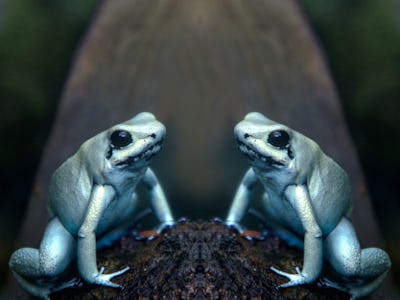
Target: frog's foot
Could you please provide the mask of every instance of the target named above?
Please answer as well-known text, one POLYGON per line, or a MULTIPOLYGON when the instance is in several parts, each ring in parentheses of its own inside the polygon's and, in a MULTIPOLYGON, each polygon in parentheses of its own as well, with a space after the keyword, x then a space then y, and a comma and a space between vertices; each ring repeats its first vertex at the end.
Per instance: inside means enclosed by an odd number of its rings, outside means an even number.
POLYGON ((227 221, 229 220, 225 221, 225 224, 229 227, 230 227, 239 232, 239 234, 244 234, 242 233, 246 231, 245 227, 243 227, 240 223, 232 221, 227 221))
POLYGON ((139 231, 135 230, 131 232, 131 236, 136 240, 140 241, 145 240, 152 240, 156 238, 160 234, 155 230, 145 230, 139 231))
POLYGON ((348 293, 350 293, 350 289, 348 284, 336 282, 329 279, 325 277, 321 278, 320 278, 319 282, 322 287, 327 288, 332 288, 348 293))
POLYGON ((38 284, 34 284, 28 281, 15 272, 12 272, 17 280, 23 287, 27 291, 31 294, 38 298, 44 299, 48 300, 50 295, 51 294, 64 289, 69 288, 76 288, 82 285, 82 281, 78 278, 74 278, 66 282, 50 280, 46 279, 40 279, 36 280, 38 284))
POLYGON ((13 274, 19 284, 30 294, 38 298, 48 300, 50 299, 49 296, 52 292, 50 286, 42 284, 38 285, 35 284, 27 280, 16 272, 12 271, 13 274))
POLYGON ((248 240, 264 240, 267 234, 264 234, 264 232, 262 232, 254 230, 245 230, 241 233, 241 237, 242 236, 248 240))
POLYGON ((119 271, 107 274, 103 274, 104 272, 104 267, 101 267, 101 268, 98 274, 94 276, 91 280, 87 280, 91 283, 115 288, 122 288, 122 286, 118 284, 111 282, 111 279, 122 274, 126 272, 131 268, 127 267, 119 271))
POLYGON ((168 228, 172 227, 174 225, 179 222, 186 222, 186 219, 181 219, 176 222, 174 221, 170 221, 161 223, 155 228, 151 230, 136 231, 136 230, 132 232, 133 237, 137 240, 151 240, 159 236, 162 232, 168 228))
POLYGON ((349 294, 351 295, 351 299, 357 299, 361 297, 358 290, 357 286, 354 284, 347 283, 341 282, 335 282, 325 277, 320 279, 321 286, 325 288, 331 288, 336 289, 349 294))
POLYGON ((254 230, 248 230, 243 226, 239 223, 234 221, 228 221, 228 220, 224 222, 220 219, 218 218, 214 218, 213 221, 217 222, 221 222, 225 224, 227 226, 237 231, 240 235, 248 240, 254 240, 252 239, 263 240, 267 234, 266 230, 264 235, 264 231, 262 232, 254 230))
POLYGON ((353 279, 355 281, 336 282, 329 279, 325 277, 320 279, 321 285, 326 288, 333 288, 349 294, 351 295, 350 299, 353 300, 361 298, 366 296, 373 292, 383 280, 387 276, 387 271, 373 281, 366 283, 362 280, 353 279))
POLYGON ((218 217, 214 217, 212 220, 212 222, 221 223, 225 223, 222 219, 218 217))
POLYGON ((183 217, 179 218, 176 222, 177 224, 180 223, 184 223, 189 221, 189 219, 185 217, 183 217))
POLYGON ((52 294, 53 293, 54 293, 67 288, 76 288, 81 287, 83 283, 81 279, 77 277, 65 282, 58 282, 55 284, 50 288, 52 294))
POLYGON ((177 223, 173 220, 169 220, 171 221, 165 221, 161 223, 157 226, 155 230, 159 236, 160 233, 168 228, 169 228, 176 224, 177 223))
POLYGON ((283 288, 296 286, 309 283, 312 282, 312 279, 306 276, 302 273, 301 272, 300 268, 296 267, 296 274, 293 274, 287 273, 278 269, 274 267, 269 268, 274 272, 289 279, 289 282, 286 283, 278 286, 278 288, 283 288))
POLYGON ((141 231, 137 234, 136 239, 141 240, 152 240, 156 238, 156 237, 160 235, 156 230, 143 230, 145 231, 141 231))

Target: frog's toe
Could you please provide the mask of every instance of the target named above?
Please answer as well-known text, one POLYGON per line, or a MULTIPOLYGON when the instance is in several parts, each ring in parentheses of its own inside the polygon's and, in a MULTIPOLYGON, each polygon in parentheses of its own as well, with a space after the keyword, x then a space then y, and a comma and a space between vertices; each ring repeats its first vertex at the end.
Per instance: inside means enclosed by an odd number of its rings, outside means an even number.
POLYGON ((168 228, 172 227, 176 222, 173 220, 169 221, 167 221, 163 222, 156 227, 155 231, 159 234, 168 228))
POLYGON ((325 277, 324 277, 320 279, 319 283, 320 283, 322 287, 327 288, 336 288, 334 289, 344 290, 344 286, 341 285, 325 277))
POLYGON ((118 284, 111 282, 111 280, 107 278, 104 278, 107 276, 100 276, 102 277, 97 280, 99 281, 96 281, 96 284, 109 287, 116 288, 122 288, 122 286, 118 284))
POLYGON ((105 286, 116 288, 122 288, 122 286, 118 284, 111 282, 111 279, 122 274, 126 272, 130 269, 129 267, 125 267, 125 268, 116 272, 111 273, 107 274, 103 274, 104 270, 104 267, 102 267, 99 272, 95 277, 93 281, 93 283, 105 286))
POLYGON ((286 277, 290 279, 291 274, 292 275, 294 275, 280 270, 272 266, 273 267, 270 267, 271 270, 279 275, 286 277))
POLYGON ((115 277, 123 274, 129 270, 130 268, 131 267, 126 267, 118 271, 111 273, 107 274, 103 274, 104 268, 105 267, 102 267, 100 273, 100 275, 106 276, 110 279, 114 278, 115 277))
POLYGON ((219 223, 224 223, 223 219, 222 219, 218 217, 215 217, 211 220, 214 222, 219 223))
POLYGON ((77 277, 74 278, 66 282, 63 282, 59 283, 52 288, 51 287, 51 291, 52 293, 68 288, 76 288, 81 287, 83 283, 81 279, 77 277))
POLYGON ((183 217, 179 218, 176 222, 177 223, 184 223, 189 221, 189 219, 185 217, 183 217))
POLYGON ((362 281, 357 281, 351 282, 353 281, 341 282, 343 281, 336 282, 329 279, 325 277, 320 279, 320 282, 323 287, 336 289, 345 293, 350 294, 350 299, 353 300, 357 299, 362 298, 370 294, 376 288, 375 286, 372 290, 369 284, 365 284, 364 285, 362 281))
POLYGON ((227 226, 232 228, 237 231, 241 234, 246 231, 245 229, 240 223, 236 222, 229 221, 225 221, 225 223, 227 226))
POLYGON ((298 267, 296 267, 296 270, 297 274, 293 274, 282 271, 274 267, 271 267, 270 269, 277 274, 287 278, 289 280, 288 282, 278 286, 278 288, 282 288, 291 287, 304 284, 307 283, 309 283, 309 280, 303 275, 298 267))

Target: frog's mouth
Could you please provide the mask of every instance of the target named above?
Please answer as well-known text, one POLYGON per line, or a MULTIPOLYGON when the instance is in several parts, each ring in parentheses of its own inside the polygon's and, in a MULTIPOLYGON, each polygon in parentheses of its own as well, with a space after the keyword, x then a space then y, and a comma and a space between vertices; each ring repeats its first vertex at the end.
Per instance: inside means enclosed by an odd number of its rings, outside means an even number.
POLYGON ((276 166, 284 166, 285 164, 279 161, 275 160, 270 156, 265 155, 260 153, 260 152, 249 145, 245 143, 238 139, 236 139, 239 150, 251 160, 254 161, 260 161, 271 166, 275 165, 276 166))
POLYGON ((115 166, 130 166, 136 163, 143 161, 148 161, 152 159, 161 149, 163 144, 163 139, 162 139, 157 142, 150 145, 139 153, 133 156, 129 156, 126 160, 118 162, 115 166))

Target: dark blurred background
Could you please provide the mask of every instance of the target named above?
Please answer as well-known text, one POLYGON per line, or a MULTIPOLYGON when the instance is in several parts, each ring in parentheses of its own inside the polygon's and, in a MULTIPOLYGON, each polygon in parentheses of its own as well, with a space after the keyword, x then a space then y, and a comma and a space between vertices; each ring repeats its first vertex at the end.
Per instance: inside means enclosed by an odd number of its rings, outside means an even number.
MULTIPOLYGON (((0 110, 2 114, 0 120, 0 134, 2 146, 0 150, 0 189, 2 193, 0 203, 0 288, 7 275, 7 263, 32 187, 33 178, 54 117, 55 110, 74 54, 95 10, 96 1, 29 0, 0 0, 0 110)), ((324 51, 334 77, 352 135, 357 147, 377 216, 390 254, 394 263, 393 272, 396 282, 400 282, 400 217, 400 200, 396 191, 395 170, 400 170, 400 142, 400 118, 400 96, 400 0, 343 0, 329 1, 303 0, 304 9, 324 51)))

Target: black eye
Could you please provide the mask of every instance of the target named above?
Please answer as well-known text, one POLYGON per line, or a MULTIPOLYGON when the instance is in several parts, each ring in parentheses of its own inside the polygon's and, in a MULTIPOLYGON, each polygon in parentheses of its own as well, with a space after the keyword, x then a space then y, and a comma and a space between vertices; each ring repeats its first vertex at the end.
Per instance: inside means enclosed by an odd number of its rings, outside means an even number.
POLYGON ((132 137, 130 133, 124 130, 117 130, 112 133, 110 138, 111 142, 111 145, 116 148, 121 148, 126 146, 132 143, 132 137))
POLYGON ((288 146, 290 137, 289 136, 287 132, 283 130, 276 130, 272 132, 271 132, 268 137, 268 143, 269 143, 274 146, 282 149, 288 146))

